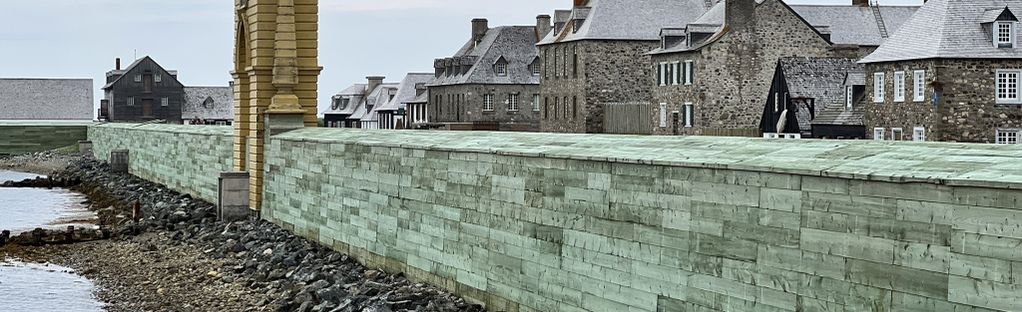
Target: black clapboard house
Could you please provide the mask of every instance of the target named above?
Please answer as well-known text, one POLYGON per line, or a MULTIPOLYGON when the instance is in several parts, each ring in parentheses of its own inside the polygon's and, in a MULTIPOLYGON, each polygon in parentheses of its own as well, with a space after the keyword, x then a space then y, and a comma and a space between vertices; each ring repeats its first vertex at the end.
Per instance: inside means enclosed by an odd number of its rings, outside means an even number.
POLYGON ((156 120, 164 120, 170 123, 181 123, 182 117, 182 105, 185 97, 184 86, 177 78, 177 72, 165 69, 151 58, 146 56, 134 62, 126 68, 122 69, 120 59, 117 59, 116 68, 106 74, 106 84, 103 88, 105 95, 105 99, 101 101, 100 119, 113 122, 140 122, 156 120))
MULTIPOLYGON (((778 61, 771 87, 766 100, 760 126, 762 133, 801 134, 803 138, 818 137, 828 137, 815 132, 816 125, 814 121, 822 114, 827 114, 834 110, 844 111, 846 107, 846 90, 845 83, 849 73, 861 72, 862 68, 854 59, 810 57, 787 57, 778 61), (783 129, 778 129, 780 119, 784 119, 783 129)), ((860 119, 858 127, 862 129, 860 119)), ((858 116, 862 116, 861 111, 858 116)))

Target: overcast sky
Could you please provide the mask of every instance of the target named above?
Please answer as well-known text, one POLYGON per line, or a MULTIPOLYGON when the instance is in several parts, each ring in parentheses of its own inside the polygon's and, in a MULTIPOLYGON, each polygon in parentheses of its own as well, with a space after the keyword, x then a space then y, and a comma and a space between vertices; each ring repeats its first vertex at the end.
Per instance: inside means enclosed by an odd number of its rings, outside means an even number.
MULTIPOLYGON (((233 59, 233 0, 33 0, 29 1, 2 1, 0 12, 0 77, 54 77, 93 78, 97 89, 95 102, 99 102, 105 72, 113 68, 115 57, 124 59, 125 66, 137 57, 149 55, 166 68, 179 71, 179 79, 186 85, 228 85, 233 59)), ((470 20, 476 17, 488 17, 491 26, 506 25, 533 25, 537 14, 550 14, 554 9, 571 7, 572 0, 320 0, 320 63, 324 68, 320 81, 320 105, 328 105, 329 96, 353 83, 362 82, 367 75, 385 75, 388 81, 398 82, 406 72, 432 72, 432 59, 451 55, 468 39, 470 20)), ((793 4, 846 4, 852 0, 789 0, 793 4)), ((886 5, 919 5, 923 0, 885 0, 886 5)))

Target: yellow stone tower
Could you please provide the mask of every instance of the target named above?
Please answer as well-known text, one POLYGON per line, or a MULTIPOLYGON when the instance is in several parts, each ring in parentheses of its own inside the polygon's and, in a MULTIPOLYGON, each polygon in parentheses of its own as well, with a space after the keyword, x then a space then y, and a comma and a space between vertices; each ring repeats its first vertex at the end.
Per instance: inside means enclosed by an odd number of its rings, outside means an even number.
POLYGON ((286 120, 300 120, 298 126, 315 127, 317 122, 318 77, 322 69, 318 63, 318 0, 236 0, 236 26, 235 67, 233 72, 235 99, 235 137, 233 159, 234 170, 250 172, 250 208, 259 210, 262 204, 264 149, 272 119, 279 118, 286 120))

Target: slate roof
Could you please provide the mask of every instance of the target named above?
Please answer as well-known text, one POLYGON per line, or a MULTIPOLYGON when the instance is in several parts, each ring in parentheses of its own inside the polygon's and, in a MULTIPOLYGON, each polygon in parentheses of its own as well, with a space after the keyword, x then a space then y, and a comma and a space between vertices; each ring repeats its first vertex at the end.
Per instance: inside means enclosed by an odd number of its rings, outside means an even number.
POLYGON ((351 106, 355 106, 351 116, 347 119, 367 121, 374 121, 378 120, 377 115, 374 111, 369 111, 368 106, 382 105, 389 101, 391 92, 396 92, 398 85, 397 83, 383 83, 374 90, 358 105, 348 105, 351 106))
POLYGON ((489 29, 478 43, 470 40, 461 48, 457 51, 453 58, 458 59, 473 59, 470 69, 464 74, 447 75, 446 73, 434 79, 428 85, 433 86, 468 84, 539 84, 539 76, 533 74, 529 67, 538 56, 539 52, 535 44, 537 40, 535 26, 503 26, 489 29), (493 65, 502 57, 508 62, 507 75, 498 76, 493 65))
POLYGON ((577 32, 573 31, 576 18, 584 16, 574 17, 564 26, 559 33, 552 32, 540 41, 538 45, 584 40, 638 40, 655 41, 659 40, 659 32, 661 28, 682 26, 694 20, 706 11, 706 0, 586 0, 577 13, 584 13, 588 7, 588 12, 577 32))
MULTIPOLYGON (((877 21, 871 7, 846 5, 788 5, 812 26, 819 28, 825 26, 830 29, 832 43, 865 46, 880 46, 885 40, 881 35, 877 21)), ((919 8, 918 6, 880 6, 881 18, 889 35, 893 34, 901 28, 919 8)))
MULTIPOLYGON (((1022 58, 1021 49, 1003 48, 994 48, 991 36, 982 26, 988 10, 1002 10, 1006 7, 1017 14, 1022 13, 1022 0, 930 0, 897 32, 884 44, 871 54, 863 59, 861 63, 869 63, 936 58, 1022 58)), ((1016 40, 1019 40, 1019 31, 1016 31, 1016 40)))
POLYGON ((333 104, 332 101, 325 111, 324 109, 324 114, 352 114, 354 111, 356 106, 364 100, 367 84, 359 83, 348 87, 338 93, 331 99, 338 97, 347 97, 350 101, 349 105, 343 108, 333 109, 333 104))
POLYGON ((184 87, 184 102, 182 106, 182 119, 228 120, 234 119, 234 107, 233 99, 234 93, 232 87, 184 87))
POLYGON ((863 115, 859 111, 858 118, 852 118, 854 114, 847 114, 841 120, 825 117, 825 112, 844 113, 846 96, 845 83, 846 78, 850 72, 863 72, 863 66, 856 63, 856 59, 837 58, 790 57, 780 59, 778 63, 779 69, 783 72, 790 97, 795 98, 810 98, 815 99, 816 119, 812 119, 808 112, 808 108, 800 108, 798 117, 800 129, 806 130, 811 129, 811 124, 832 124, 839 121, 839 124, 856 123, 861 124, 863 115))
POLYGON ((406 106, 404 104, 415 99, 417 95, 416 85, 422 83, 426 83, 432 80, 435 75, 431 73, 408 73, 398 86, 396 96, 390 101, 385 104, 376 106, 373 111, 394 111, 406 106))
POLYGON ((0 120, 67 120, 90 121, 94 119, 93 79, 39 79, 5 78, 0 80, 0 120))

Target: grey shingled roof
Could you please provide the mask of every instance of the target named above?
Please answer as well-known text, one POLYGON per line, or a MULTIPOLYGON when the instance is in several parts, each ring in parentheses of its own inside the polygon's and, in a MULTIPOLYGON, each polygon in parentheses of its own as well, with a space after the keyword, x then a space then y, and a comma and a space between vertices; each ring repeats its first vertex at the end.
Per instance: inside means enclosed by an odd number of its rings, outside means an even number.
MULTIPOLYGON (((1022 58, 1021 49, 1003 48, 994 48, 991 37, 982 26, 984 16, 988 10, 1002 10, 1007 7, 1016 14, 1022 13, 1022 0, 930 0, 897 32, 873 53, 863 59, 861 63, 869 63, 938 58, 1022 58)), ((1020 32, 1016 31, 1016 41, 1020 32)))
POLYGON ((374 111, 394 111, 406 106, 403 104, 413 100, 417 97, 416 90, 416 85, 422 83, 426 83, 432 80, 435 75, 431 73, 408 73, 398 86, 396 96, 390 101, 385 104, 374 107, 374 111))
MULTIPOLYGON (((872 8, 864 6, 840 5, 790 5, 790 7, 812 26, 816 27, 827 26, 830 30, 832 43, 865 46, 880 46, 885 40, 881 35, 877 21, 873 13, 872 8)), ((917 6, 880 6, 881 17, 889 35, 899 30, 912 16, 920 8, 917 6)))
MULTIPOLYGON (((789 57, 780 59, 778 63, 780 69, 783 73, 787 84, 789 95, 793 98, 810 98, 815 99, 816 119, 812 121, 807 110, 800 109, 798 117, 800 128, 804 130, 810 129, 810 124, 830 124, 833 120, 825 122, 818 120, 824 115, 823 111, 834 110, 844 111, 846 94, 844 84, 849 72, 862 72, 863 66, 856 63, 856 59, 837 58, 789 57)), ((861 124, 861 117, 857 121, 861 124)))
POLYGON ((234 118, 233 92, 233 88, 229 87, 185 87, 184 103, 182 107, 182 119, 230 120, 234 118), (212 99, 211 104, 206 103, 206 99, 212 99))
POLYGON ((377 119, 375 112, 368 110, 368 106, 384 105, 389 99, 390 91, 396 91, 398 84, 396 83, 384 83, 380 85, 367 96, 365 100, 355 107, 353 113, 348 119, 367 121, 376 121, 377 119))
POLYGON ((75 120, 88 121, 94 118, 93 79, 29 79, 13 78, 11 79, 0 79, 0 120, 75 120))
POLYGON ((539 84, 539 76, 533 74, 529 66, 538 56, 538 49, 535 44, 536 40, 535 26, 504 26, 489 29, 478 44, 470 40, 452 57, 458 58, 465 57, 474 57, 474 62, 466 74, 447 75, 446 73, 430 82, 429 86, 437 86, 463 84, 539 84), (497 76, 493 64, 502 57, 508 62, 507 75, 503 76, 497 76))
POLYGON ((682 26, 694 20, 706 11, 706 0, 588 0, 583 3, 582 7, 588 7, 589 11, 578 31, 574 32, 573 21, 567 23, 559 33, 552 32, 540 41, 539 45, 582 40, 641 40, 654 41, 659 40, 658 34, 661 28, 682 26))
POLYGON ((350 101, 349 105, 342 109, 333 109, 333 103, 324 110, 324 114, 352 114, 354 111, 356 106, 364 100, 367 84, 359 83, 350 86, 336 94, 335 97, 348 97, 350 101))

